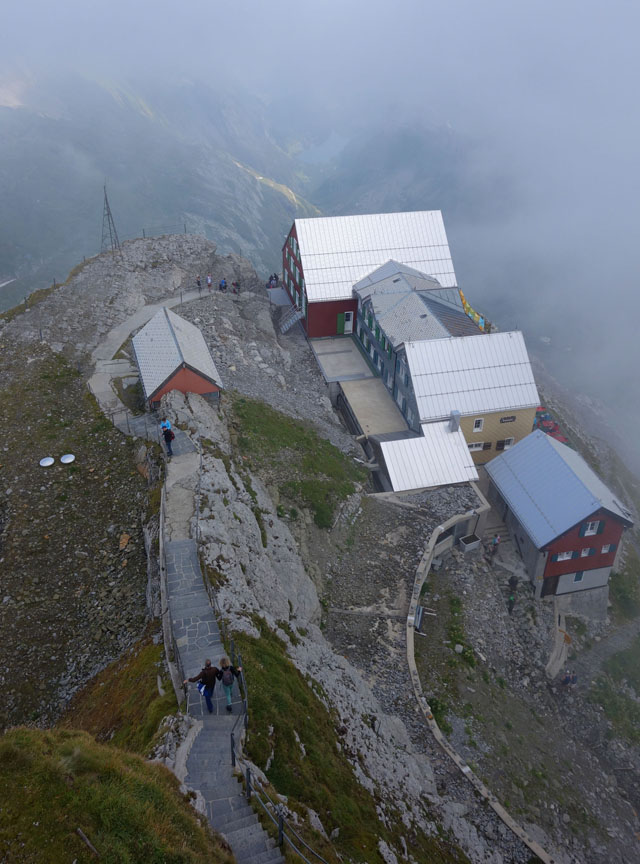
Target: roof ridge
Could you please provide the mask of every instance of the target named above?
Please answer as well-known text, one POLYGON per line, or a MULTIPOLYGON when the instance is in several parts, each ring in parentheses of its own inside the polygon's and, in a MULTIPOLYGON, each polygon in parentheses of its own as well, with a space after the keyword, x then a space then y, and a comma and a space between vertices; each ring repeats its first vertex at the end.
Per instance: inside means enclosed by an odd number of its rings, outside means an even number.
POLYGON ((173 325, 169 317, 168 313, 170 310, 164 305, 163 308, 168 326, 179 354, 180 360, 182 364, 186 362, 178 339, 175 332, 173 325))

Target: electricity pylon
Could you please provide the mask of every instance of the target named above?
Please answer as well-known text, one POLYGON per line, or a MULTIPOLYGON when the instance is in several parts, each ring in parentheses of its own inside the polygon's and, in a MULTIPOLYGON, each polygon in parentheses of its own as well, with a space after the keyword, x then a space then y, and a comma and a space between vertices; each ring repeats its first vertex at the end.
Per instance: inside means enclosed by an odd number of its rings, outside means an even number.
POLYGON ((121 252, 121 248, 114 220, 112 214, 107 195, 106 184, 104 187, 104 202, 102 232, 101 252, 110 251, 115 252, 116 251, 121 252))

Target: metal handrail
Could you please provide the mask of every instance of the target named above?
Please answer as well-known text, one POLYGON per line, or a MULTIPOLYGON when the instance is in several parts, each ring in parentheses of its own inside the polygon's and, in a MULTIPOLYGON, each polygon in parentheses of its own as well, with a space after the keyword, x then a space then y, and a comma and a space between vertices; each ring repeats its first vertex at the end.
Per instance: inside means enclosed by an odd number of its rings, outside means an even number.
POLYGON ((299 842, 322 864, 329 864, 326 860, 310 846, 306 842, 290 824, 279 811, 277 820, 262 798, 262 794, 275 810, 281 806, 272 800, 266 791, 261 786, 261 793, 251 781, 251 771, 250 766, 246 765, 245 760, 235 751, 235 738, 232 731, 231 736, 231 745, 232 761, 234 766, 238 763, 245 763, 246 788, 247 800, 251 800, 252 794, 261 805, 267 815, 278 829, 278 845, 282 846, 285 841, 301 859, 306 864, 313 864, 298 848, 289 836, 288 832, 294 835, 299 842))

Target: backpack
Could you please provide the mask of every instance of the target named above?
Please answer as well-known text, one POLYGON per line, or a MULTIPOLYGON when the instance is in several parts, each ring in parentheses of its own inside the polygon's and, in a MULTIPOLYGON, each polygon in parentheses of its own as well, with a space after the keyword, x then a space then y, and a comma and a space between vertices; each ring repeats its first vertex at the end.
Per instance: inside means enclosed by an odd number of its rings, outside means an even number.
POLYGON ((234 675, 230 666, 222 670, 222 684, 225 686, 229 686, 233 684, 234 679, 234 675))
POLYGON ((175 439, 175 435, 173 431, 174 430, 170 430, 170 436, 171 440, 173 440, 175 439))

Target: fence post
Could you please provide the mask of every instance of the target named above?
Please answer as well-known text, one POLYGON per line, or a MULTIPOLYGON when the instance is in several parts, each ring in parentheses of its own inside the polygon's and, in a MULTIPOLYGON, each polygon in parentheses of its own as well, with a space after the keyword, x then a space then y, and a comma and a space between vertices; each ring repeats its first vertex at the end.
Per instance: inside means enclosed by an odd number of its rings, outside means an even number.
POLYGON ((278 846, 282 847, 284 843, 284 819, 282 813, 279 813, 278 818, 278 846))
POLYGON ((235 767, 236 763, 235 748, 235 736, 233 730, 230 734, 231 750, 231 755, 232 767, 235 767))
POLYGON ((250 767, 247 767, 246 772, 246 786, 247 800, 250 801, 252 792, 251 781, 251 772, 250 767))

